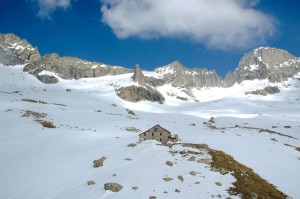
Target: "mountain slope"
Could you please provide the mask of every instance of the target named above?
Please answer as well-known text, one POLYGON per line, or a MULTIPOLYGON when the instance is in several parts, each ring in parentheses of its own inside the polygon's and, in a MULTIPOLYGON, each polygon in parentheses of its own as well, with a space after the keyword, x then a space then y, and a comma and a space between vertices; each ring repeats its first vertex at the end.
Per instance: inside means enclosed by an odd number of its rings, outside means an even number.
MULTIPOLYGON (((197 103, 178 100, 176 104, 167 103, 161 104, 142 101, 135 103, 127 102, 118 98, 113 87, 107 86, 113 84, 117 86, 131 84, 133 74, 126 74, 115 76, 104 76, 96 78, 84 78, 77 80, 66 80, 60 78, 57 84, 43 84, 30 74, 23 72, 23 66, 0 66, 0 96, 1 100, 0 113, 1 130, 0 134, 1 186, 0 198, 75 198, 149 198, 153 196, 160 198, 241 198, 241 195, 229 195, 228 190, 237 179, 229 173, 223 174, 213 171, 209 162, 212 158, 205 147, 199 149, 188 146, 176 145, 171 148, 159 145, 156 141, 151 141, 138 143, 138 134, 157 124, 178 135, 181 143, 192 143, 203 146, 207 144, 210 148, 230 154, 237 161, 249 167, 260 176, 285 194, 296 199, 300 193, 298 187, 299 180, 300 154, 296 149, 300 147, 299 98, 300 75, 288 80, 280 93, 269 96, 243 95, 240 90, 242 86, 252 88, 261 81, 244 81, 240 87, 225 88, 235 93, 217 100, 197 103), (124 187, 120 192, 113 192, 103 189, 106 182, 116 182, 124 187), (93 160, 106 157, 102 167, 93 168, 93 160), (57 128, 45 128, 40 120, 52 123, 57 128), (95 185, 88 185, 87 181, 95 181, 95 185), (173 166, 166 165, 167 161, 173 162, 173 166)), ((245 198, 252 194, 263 194, 255 190, 251 190, 245 198)), ((247 171, 243 170, 242 174, 248 176, 247 171)))

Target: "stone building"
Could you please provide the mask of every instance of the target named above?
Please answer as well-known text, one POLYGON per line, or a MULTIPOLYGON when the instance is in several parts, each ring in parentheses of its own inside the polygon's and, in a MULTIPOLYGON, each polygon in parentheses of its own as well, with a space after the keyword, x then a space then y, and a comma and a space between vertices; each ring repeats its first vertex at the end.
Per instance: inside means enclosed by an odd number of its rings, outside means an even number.
POLYGON ((175 135, 172 136, 171 132, 170 132, 164 128, 159 125, 156 125, 146 131, 140 134, 139 135, 139 141, 150 140, 152 140, 150 139, 156 140, 162 143, 162 144, 175 143, 178 141, 178 137, 179 136, 175 135))

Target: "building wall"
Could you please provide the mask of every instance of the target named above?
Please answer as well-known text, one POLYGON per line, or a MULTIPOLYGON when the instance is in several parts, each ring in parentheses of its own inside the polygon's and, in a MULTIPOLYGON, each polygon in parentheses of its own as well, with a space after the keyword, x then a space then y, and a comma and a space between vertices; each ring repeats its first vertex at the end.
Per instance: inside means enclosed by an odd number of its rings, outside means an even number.
POLYGON ((154 139, 165 144, 168 142, 168 138, 171 134, 168 131, 157 125, 158 126, 155 126, 150 129, 139 135, 139 139, 140 141, 154 139))

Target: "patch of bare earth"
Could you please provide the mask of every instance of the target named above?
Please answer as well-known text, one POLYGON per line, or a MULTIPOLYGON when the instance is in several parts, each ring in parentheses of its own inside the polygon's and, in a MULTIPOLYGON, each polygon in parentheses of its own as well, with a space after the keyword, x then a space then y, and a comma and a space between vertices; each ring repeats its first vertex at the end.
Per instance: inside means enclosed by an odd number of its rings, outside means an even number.
POLYGON ((43 127, 48 128, 56 128, 56 127, 53 123, 53 122, 42 120, 39 118, 44 118, 48 116, 46 113, 41 113, 28 110, 25 110, 21 116, 22 117, 32 117, 36 118, 35 121, 41 124, 43 127))
MULTIPOLYGON (((224 152, 211 149, 208 145, 204 144, 180 143, 184 147, 190 147, 199 149, 201 151, 206 150, 211 157, 211 159, 207 161, 207 164, 210 164, 211 170, 216 172, 220 172, 221 175, 229 174, 233 175, 236 180, 233 184, 234 185, 227 190, 230 195, 235 195, 240 197, 243 199, 285 199, 289 197, 282 192, 278 190, 275 186, 263 179, 250 168, 236 161, 232 156, 228 155, 224 152)), ((191 155, 195 155, 195 151, 189 154, 191 155)), ((185 153, 189 153, 191 151, 185 151, 185 153)))
POLYGON ((232 195, 239 195, 243 199, 252 199, 255 195, 257 198, 272 199, 285 199, 289 197, 280 191, 273 185, 269 183, 263 179, 251 169, 246 166, 239 163, 232 157, 221 151, 211 150, 210 149, 209 153, 212 157, 211 167, 219 168, 223 168, 229 171, 234 176, 236 180, 233 184, 234 186, 229 188, 228 192, 232 195))

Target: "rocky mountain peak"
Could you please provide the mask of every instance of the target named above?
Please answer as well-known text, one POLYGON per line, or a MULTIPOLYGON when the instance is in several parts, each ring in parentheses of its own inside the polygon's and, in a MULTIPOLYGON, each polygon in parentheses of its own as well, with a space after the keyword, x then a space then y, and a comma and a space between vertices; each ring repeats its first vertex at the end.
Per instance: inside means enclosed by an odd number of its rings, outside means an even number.
POLYGON ((240 61, 238 66, 236 70, 235 70, 233 74, 237 81, 240 82, 245 80, 262 79, 268 79, 273 82, 278 81, 282 81, 294 75, 300 71, 299 62, 298 58, 288 53, 287 51, 279 49, 267 47, 263 47, 252 50, 251 52, 245 54, 240 61))
POLYGON ((12 65, 29 63, 30 61, 37 60, 40 56, 38 49, 33 47, 27 40, 23 39, 21 39, 15 35, 10 33, 11 34, 0 34, 0 63, 2 63, 5 65, 12 65))
POLYGON ((267 47, 262 47, 255 49, 250 52, 245 54, 241 60, 239 64, 240 65, 245 66, 264 65, 267 67, 272 67, 279 64, 289 61, 291 59, 296 59, 296 57, 288 53, 287 51, 279 49, 267 47))
POLYGON ((145 78, 145 77, 141 70, 138 63, 137 65, 136 63, 135 70, 134 74, 132 78, 134 82, 136 82, 141 85, 144 86, 146 85, 145 78))
POLYGON ((180 62, 176 60, 176 61, 173 62, 165 66, 160 67, 155 69, 155 72, 162 74, 180 74, 188 70, 188 69, 183 66, 180 62))

